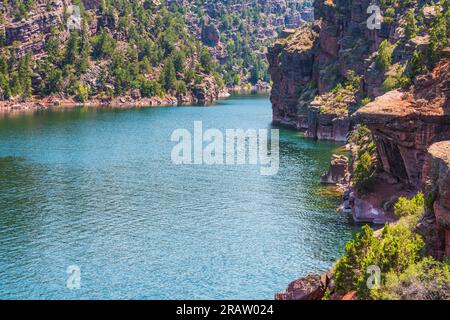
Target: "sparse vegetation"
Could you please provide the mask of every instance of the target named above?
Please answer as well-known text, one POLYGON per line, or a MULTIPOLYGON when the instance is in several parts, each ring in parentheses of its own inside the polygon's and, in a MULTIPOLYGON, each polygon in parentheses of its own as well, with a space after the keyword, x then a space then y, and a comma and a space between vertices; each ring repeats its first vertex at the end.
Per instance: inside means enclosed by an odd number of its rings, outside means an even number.
POLYGON ((384 92, 386 92, 397 89, 401 88, 405 88, 411 85, 411 81, 410 77, 406 76, 405 73, 405 66, 398 65, 391 71, 390 71, 387 77, 383 83, 383 88, 384 92))
POLYGON ((438 6, 434 7, 437 13, 432 23, 431 27, 429 31, 430 38, 429 47, 429 58, 431 62, 436 62, 442 55, 442 50, 449 45, 450 31, 450 0, 441 0, 438 6))

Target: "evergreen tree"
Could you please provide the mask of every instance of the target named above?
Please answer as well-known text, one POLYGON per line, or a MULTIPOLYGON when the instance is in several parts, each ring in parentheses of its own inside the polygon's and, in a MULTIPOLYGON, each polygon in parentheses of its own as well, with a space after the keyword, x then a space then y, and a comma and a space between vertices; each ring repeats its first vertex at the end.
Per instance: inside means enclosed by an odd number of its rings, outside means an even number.
POLYGON ((20 58, 18 69, 18 80, 20 84, 20 94, 21 94, 25 97, 30 97, 32 94, 32 90, 31 69, 31 61, 32 59, 31 54, 27 53, 21 60, 20 58))
POLYGON ((417 34, 418 30, 417 21, 416 21, 414 9, 409 9, 406 14, 406 19, 405 34, 408 39, 410 39, 414 38, 417 34))
POLYGON ((392 56, 394 49, 395 46, 391 44, 388 40, 384 40, 380 45, 378 52, 378 54, 376 60, 376 65, 379 70, 383 71, 387 71, 391 65, 392 63, 392 56))
POLYGON ((72 31, 70 34, 69 40, 67 46, 65 54, 65 58, 64 63, 67 65, 75 65, 77 61, 77 59, 79 55, 79 36, 77 31, 72 31))
POLYGON ((436 9, 437 14, 432 23, 432 25, 429 31, 430 36, 429 49, 429 57, 432 62, 437 61, 442 55, 442 50, 449 45, 450 29, 450 0, 441 0, 440 5, 436 9))
POLYGON ((172 59, 168 59, 166 62, 161 75, 161 82, 163 85, 166 91, 169 91, 175 89, 176 81, 177 81, 175 68, 172 59))

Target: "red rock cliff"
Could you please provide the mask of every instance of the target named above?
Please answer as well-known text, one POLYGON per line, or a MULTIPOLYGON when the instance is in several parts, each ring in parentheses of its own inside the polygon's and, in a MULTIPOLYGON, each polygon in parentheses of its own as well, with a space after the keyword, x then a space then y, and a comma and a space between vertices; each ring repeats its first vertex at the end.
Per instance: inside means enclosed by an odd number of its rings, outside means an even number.
MULTIPOLYGON (((269 49, 268 56, 273 83, 272 98, 274 123, 289 126, 299 130, 307 130, 306 136, 311 138, 335 140, 344 140, 352 125, 348 117, 357 109, 363 96, 374 98, 384 93, 382 86, 385 75, 376 68, 373 57, 382 41, 386 39, 393 43, 398 41, 403 28, 400 22, 382 23, 381 29, 369 30, 366 22, 370 15, 366 13, 371 2, 367 0, 354 0, 344 1, 316 0, 314 4, 316 23, 312 26, 305 26, 279 41, 275 46, 269 49), (350 69, 362 77, 361 88, 354 100, 347 103, 347 115, 333 110, 342 107, 338 104, 326 109, 311 104, 317 95, 323 95, 329 92, 339 83, 343 83, 350 69)), ((422 43, 411 41, 404 41, 396 46, 392 58, 392 64, 405 63, 411 58, 412 52, 422 43)))

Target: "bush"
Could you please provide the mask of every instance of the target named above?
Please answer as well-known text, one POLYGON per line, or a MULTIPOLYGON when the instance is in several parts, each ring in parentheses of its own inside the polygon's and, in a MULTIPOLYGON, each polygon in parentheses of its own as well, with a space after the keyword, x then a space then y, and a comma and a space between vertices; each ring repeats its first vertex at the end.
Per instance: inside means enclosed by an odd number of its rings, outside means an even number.
POLYGON ((167 92, 173 90, 175 90, 176 84, 177 83, 176 72, 173 61, 170 59, 168 59, 165 64, 161 74, 161 78, 160 82, 162 83, 164 87, 167 92))
POLYGON ((141 84, 140 91, 142 95, 142 96, 147 97, 162 96, 164 93, 164 91, 160 83, 159 83, 155 81, 143 81, 141 84))
POLYGON ((356 234, 355 238, 347 243, 345 247, 345 254, 341 257, 336 265, 334 278, 337 292, 343 294, 356 290, 364 280, 365 276, 365 272, 364 271, 371 263, 367 257, 372 256, 374 248, 379 246, 379 240, 374 237, 374 230, 368 226, 363 226, 361 232, 356 234))
POLYGON ((408 199, 404 197, 400 197, 397 202, 394 206, 394 212, 396 216, 400 218, 410 216, 420 216, 424 214, 425 210, 425 201, 423 193, 419 192, 414 198, 408 199))
POLYGON ((383 88, 384 92, 388 92, 397 89, 401 88, 405 88, 411 85, 412 82, 410 78, 404 75, 405 67, 406 66, 398 65, 393 72, 393 73, 388 76, 383 83, 383 88))
POLYGON ((361 83, 362 77, 357 75, 353 70, 348 70, 346 75, 347 81, 346 85, 346 89, 350 91, 359 90, 361 83))
POLYGON ((413 233, 409 227, 404 225, 386 225, 383 231, 381 240, 380 251, 377 256, 376 264, 380 266, 381 270, 385 273, 391 271, 400 273, 407 269, 411 265, 420 260, 422 256, 424 247, 424 242, 420 236, 413 233))
POLYGON ((212 72, 214 67, 214 63, 211 56, 210 52, 206 48, 202 48, 200 54, 200 62, 201 66, 205 72, 209 74, 210 73, 212 72))
POLYGON ((362 99, 361 102, 361 106, 364 106, 371 102, 371 99, 368 97, 366 97, 362 99))
POLYGON ((386 276, 385 284, 378 290, 372 292, 373 298, 383 300, 450 300, 450 266, 444 263, 438 262, 429 257, 420 262, 412 265, 407 268, 405 272, 398 274, 394 272, 389 272, 386 276))
POLYGON ((371 191, 373 187, 373 179, 372 175, 374 171, 374 166, 372 158, 368 151, 364 151, 358 158, 355 163, 355 167, 353 179, 354 185, 358 191, 365 193, 371 191))
POLYGON ((89 97, 89 93, 88 88, 79 82, 77 82, 74 87, 75 99, 80 102, 85 102, 89 97))
POLYGON ((95 36, 93 39, 93 52, 92 54, 94 58, 105 58, 112 57, 115 51, 116 46, 116 42, 113 38, 108 32, 102 31, 103 32, 99 35, 95 36))
POLYGON ((393 24, 395 16, 395 8, 391 7, 390 7, 386 9, 384 16, 384 23, 389 24, 393 24))
POLYGON ((390 76, 388 76, 383 83, 383 90, 384 92, 388 92, 396 89, 400 86, 398 81, 399 80, 394 77, 390 76))
POLYGON ((367 126, 360 124, 359 123, 351 133, 350 132, 349 138, 349 142, 356 145, 360 148, 361 148, 369 141, 373 140, 371 131, 370 130, 367 126))
POLYGON ((419 51, 415 50, 412 57, 411 62, 411 66, 409 72, 409 74, 410 78, 414 78, 417 75, 422 73, 426 70, 426 66, 425 62, 423 58, 423 54, 419 51))
POLYGON ((348 242, 345 249, 345 255, 340 258, 336 266, 334 278, 337 292, 343 294, 356 290, 360 299, 366 299, 373 298, 374 294, 374 290, 369 289, 367 285, 367 281, 370 275, 366 272, 369 266, 378 266, 383 274, 393 273, 398 274, 402 273, 412 265, 420 261, 423 251, 424 243, 420 236, 413 234, 408 227, 401 225, 390 226, 386 225, 384 230, 380 239, 374 237, 374 230, 368 226, 364 226, 361 232, 356 235, 354 239, 348 242))
POLYGON ((9 85, 9 81, 7 76, 1 73, 0 74, 0 86, 1 94, 4 96, 0 96, 0 100, 5 99, 3 100, 7 100, 11 98, 11 90, 9 85))

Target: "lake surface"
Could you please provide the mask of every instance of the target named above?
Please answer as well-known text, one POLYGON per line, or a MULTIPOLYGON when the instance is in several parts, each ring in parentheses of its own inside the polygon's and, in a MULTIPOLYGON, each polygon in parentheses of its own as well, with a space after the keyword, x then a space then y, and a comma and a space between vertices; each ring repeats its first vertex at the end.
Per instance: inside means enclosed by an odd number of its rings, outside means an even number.
POLYGON ((353 230, 345 216, 334 212, 339 200, 318 184, 320 175, 327 170, 330 157, 338 148, 336 144, 303 140, 298 133, 286 130, 280 131, 280 170, 276 176, 261 176, 258 166, 245 165, 233 166, 182 166, 171 163, 171 151, 175 144, 169 140, 172 132, 180 127, 193 131, 194 121, 203 121, 204 129, 271 128, 271 106, 267 96, 236 96, 209 107, 181 107, 134 109, 129 110, 80 108, 72 110, 45 112, 0 120, 0 299, 273 299, 274 292, 283 290, 296 278, 328 269, 340 255, 353 230), (67 288, 69 266, 79 266, 81 273, 81 288, 75 291, 67 288))

